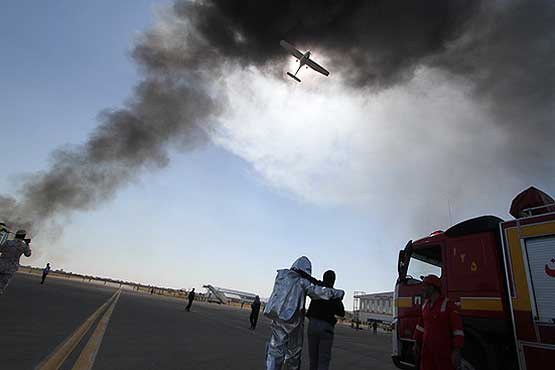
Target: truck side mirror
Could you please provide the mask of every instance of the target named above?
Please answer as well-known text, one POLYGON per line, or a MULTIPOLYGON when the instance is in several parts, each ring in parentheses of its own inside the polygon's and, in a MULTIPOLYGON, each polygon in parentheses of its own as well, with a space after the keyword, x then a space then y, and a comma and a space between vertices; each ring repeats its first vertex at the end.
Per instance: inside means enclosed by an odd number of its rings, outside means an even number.
POLYGON ((406 277, 407 272, 408 268, 407 260, 407 256, 406 251, 402 250, 399 252, 398 267, 398 275, 400 280, 404 280, 406 277))
POLYGON ((410 240, 407 244, 403 250, 399 251, 398 265, 398 269, 399 279, 404 280, 406 277, 410 255, 410 251, 409 251, 412 245, 412 240, 410 240))
POLYGON ((405 254, 404 250, 400 250, 402 251, 399 251, 398 264, 398 270, 399 276, 401 276, 405 262, 405 258, 406 254, 405 254))

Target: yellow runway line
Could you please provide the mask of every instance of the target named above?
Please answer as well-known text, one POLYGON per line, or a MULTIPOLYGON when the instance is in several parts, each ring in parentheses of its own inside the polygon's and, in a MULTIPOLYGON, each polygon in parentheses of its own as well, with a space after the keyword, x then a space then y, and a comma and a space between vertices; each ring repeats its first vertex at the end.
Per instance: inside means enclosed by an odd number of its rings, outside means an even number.
POLYGON ((119 298, 121 292, 119 290, 118 294, 104 314, 94 331, 82 352, 81 353, 73 367, 72 370, 91 370, 94 364, 95 359, 101 344, 111 316, 119 298))
POLYGON ((75 348, 87 332, 92 325, 100 315, 116 297, 119 292, 119 289, 82 324, 44 360, 35 367, 36 370, 56 370, 60 368, 63 363, 75 348))

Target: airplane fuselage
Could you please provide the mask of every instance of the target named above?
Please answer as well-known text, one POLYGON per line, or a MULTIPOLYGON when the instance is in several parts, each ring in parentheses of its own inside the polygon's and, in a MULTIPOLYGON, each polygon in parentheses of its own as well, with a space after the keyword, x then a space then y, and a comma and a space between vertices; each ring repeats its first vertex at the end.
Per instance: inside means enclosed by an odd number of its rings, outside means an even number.
POLYGON ((310 57, 311 53, 312 52, 308 51, 304 53, 303 57, 299 60, 300 64, 301 67, 306 64, 307 61, 310 57))
POLYGON ((308 51, 304 53, 302 58, 299 61, 299 66, 296 72, 295 71, 295 76, 296 76, 300 69, 306 64, 310 57, 311 53, 312 52, 308 51))

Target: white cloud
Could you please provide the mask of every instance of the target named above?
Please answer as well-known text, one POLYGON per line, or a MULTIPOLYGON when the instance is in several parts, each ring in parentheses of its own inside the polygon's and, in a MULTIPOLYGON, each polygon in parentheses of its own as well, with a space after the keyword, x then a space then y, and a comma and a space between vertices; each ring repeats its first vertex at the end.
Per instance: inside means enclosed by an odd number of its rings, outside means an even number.
POLYGON ((408 209, 408 218, 419 219, 423 212, 428 213, 425 222, 448 222, 447 198, 451 201, 455 218, 475 214, 484 201, 489 199, 489 208, 499 213, 506 209, 511 198, 526 183, 517 179, 516 183, 499 159, 504 144, 503 139, 485 110, 470 97, 471 89, 464 82, 451 79, 435 70, 421 68, 410 83, 380 92, 346 89, 332 78, 312 77, 302 83, 265 77, 256 69, 247 69, 230 73, 222 84, 228 95, 229 106, 213 136, 215 141, 252 164, 253 168, 269 185, 292 194, 305 201, 321 205, 341 205, 373 207, 387 213, 387 208, 408 209), (493 194, 497 195, 504 187, 508 187, 504 196, 491 200, 493 194), (492 175, 506 177, 502 185, 492 175))

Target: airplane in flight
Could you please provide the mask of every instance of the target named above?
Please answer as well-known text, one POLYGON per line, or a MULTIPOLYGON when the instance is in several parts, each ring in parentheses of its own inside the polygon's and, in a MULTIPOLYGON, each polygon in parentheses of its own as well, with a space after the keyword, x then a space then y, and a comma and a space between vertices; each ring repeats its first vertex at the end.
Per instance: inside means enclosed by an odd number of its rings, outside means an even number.
POLYGON ((305 65, 318 72, 328 77, 329 72, 324 68, 315 62, 311 59, 310 60, 311 52, 307 50, 304 54, 286 41, 280 40, 280 45, 285 49, 293 56, 297 58, 297 62, 299 62, 299 66, 297 70, 294 74, 287 72, 287 76, 288 75, 295 80, 300 83, 302 81, 296 76, 300 69, 305 65))

